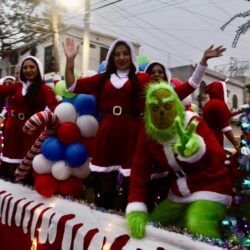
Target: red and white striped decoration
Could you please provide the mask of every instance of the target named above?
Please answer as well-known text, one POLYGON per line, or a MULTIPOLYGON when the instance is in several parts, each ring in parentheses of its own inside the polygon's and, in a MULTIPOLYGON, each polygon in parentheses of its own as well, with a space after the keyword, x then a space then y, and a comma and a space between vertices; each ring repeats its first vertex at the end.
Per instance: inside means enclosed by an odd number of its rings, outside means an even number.
MULTIPOLYGON (((27 239, 27 234, 29 234, 31 240, 37 239, 37 244, 45 245, 40 248, 45 249, 49 245, 48 249, 75 250, 135 250, 139 249, 148 250, 179 250, 183 249, 190 250, 219 250, 221 248, 202 242, 194 240, 189 236, 171 232, 148 225, 146 227, 146 234, 144 238, 140 240, 135 240, 129 236, 126 220, 121 216, 109 213, 102 212, 92 208, 87 205, 81 204, 68 200, 56 197, 46 198, 42 197, 32 190, 19 184, 15 184, 0 180, 0 228, 4 225, 13 228, 15 234, 17 229, 22 232, 25 239, 27 239), (61 246, 56 248, 51 248, 51 245, 61 246)), ((4 242, 4 245, 9 244, 1 233, 0 235, 0 242, 4 242)), ((21 243, 15 248, 8 248, 8 250, 16 249, 25 250, 21 243)), ((13 239, 14 235, 9 236, 10 241, 13 239)))
POLYGON ((23 130, 25 133, 30 134, 34 133, 38 128, 45 127, 45 129, 40 135, 33 145, 29 151, 16 170, 15 175, 16 176, 15 181, 19 181, 26 177, 32 167, 32 162, 35 156, 41 153, 41 145, 44 141, 46 139, 51 136, 55 134, 56 129, 60 122, 59 121, 58 117, 53 113, 49 111, 42 111, 35 114, 28 119, 24 125, 23 130))

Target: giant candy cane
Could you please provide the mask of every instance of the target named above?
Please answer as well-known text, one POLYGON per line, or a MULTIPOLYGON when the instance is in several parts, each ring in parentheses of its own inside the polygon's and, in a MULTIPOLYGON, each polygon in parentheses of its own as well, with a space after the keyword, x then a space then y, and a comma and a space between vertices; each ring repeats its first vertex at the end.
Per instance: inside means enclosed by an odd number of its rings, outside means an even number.
POLYGON ((45 126, 45 130, 41 133, 39 137, 32 146, 28 153, 27 154, 18 167, 15 172, 15 180, 16 182, 21 180, 25 178, 29 172, 32 166, 32 162, 35 156, 41 153, 41 145, 44 141, 46 139, 50 136, 54 135, 56 129, 60 122, 59 121, 58 117, 53 113, 49 111, 42 111, 35 114, 28 119, 24 125, 23 130, 26 134, 31 134, 39 128, 45 126))

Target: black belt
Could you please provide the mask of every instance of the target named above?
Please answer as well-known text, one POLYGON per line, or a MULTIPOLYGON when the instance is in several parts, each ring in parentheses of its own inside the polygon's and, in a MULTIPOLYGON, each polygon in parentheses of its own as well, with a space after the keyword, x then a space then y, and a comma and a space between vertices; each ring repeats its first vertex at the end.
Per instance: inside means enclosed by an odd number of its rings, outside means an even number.
POLYGON ((10 116, 17 118, 20 120, 24 120, 28 118, 28 115, 23 113, 19 113, 14 110, 11 110, 10 112, 10 116))
MULTIPOLYGON (((118 105, 114 106, 113 107, 111 110, 105 111, 102 113, 105 115, 113 115, 117 116, 124 115, 136 115, 130 110, 124 109, 124 108, 118 105)), ((141 114, 138 114, 139 117, 143 116, 142 112, 141 114)))

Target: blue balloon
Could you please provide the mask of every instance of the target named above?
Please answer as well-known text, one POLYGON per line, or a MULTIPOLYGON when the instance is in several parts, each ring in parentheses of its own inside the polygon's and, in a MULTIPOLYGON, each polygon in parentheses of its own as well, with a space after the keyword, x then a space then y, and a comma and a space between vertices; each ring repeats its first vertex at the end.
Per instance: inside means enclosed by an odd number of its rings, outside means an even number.
POLYGON ((45 158, 49 159, 47 160, 56 161, 63 160, 64 158, 64 153, 65 149, 64 144, 61 143, 58 139, 59 138, 54 137, 50 137, 43 142, 41 147, 41 151, 45 158))
POLYGON ((74 105, 77 112, 81 115, 95 115, 96 113, 96 98, 92 95, 83 94, 79 94, 75 97, 74 101, 74 105))
POLYGON ((106 66, 106 64, 104 60, 98 67, 97 72, 100 73, 101 73, 105 72, 106 66))
POLYGON ((66 147, 65 154, 65 160, 69 165, 69 167, 75 168, 73 167, 78 167, 84 163, 87 159, 88 157, 88 153, 86 148, 83 144, 79 143, 73 143, 75 144, 70 144, 66 147))
POLYGON ((139 71, 140 71, 144 72, 145 70, 145 69, 149 63, 150 62, 145 62, 139 65, 139 71))
POLYGON ((62 102, 65 102, 70 103, 74 105, 74 100, 76 97, 75 95, 73 98, 69 98, 65 97, 62 98, 62 102))

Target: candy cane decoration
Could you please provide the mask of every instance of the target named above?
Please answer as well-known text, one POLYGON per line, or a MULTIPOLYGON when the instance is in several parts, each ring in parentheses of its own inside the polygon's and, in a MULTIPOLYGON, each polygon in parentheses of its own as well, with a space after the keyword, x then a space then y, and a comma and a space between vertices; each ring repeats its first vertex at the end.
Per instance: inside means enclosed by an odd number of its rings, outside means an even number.
POLYGON ((48 111, 42 111, 35 114, 28 119, 24 125, 23 130, 25 133, 29 134, 33 134, 38 128, 43 127, 45 126, 45 130, 42 132, 29 151, 16 170, 15 173, 16 178, 15 179, 16 182, 21 180, 25 178, 29 172, 32 167, 32 162, 35 156, 41 153, 41 145, 44 141, 46 139, 51 136, 55 134, 55 131, 60 122, 59 121, 58 117, 53 113, 48 111))

